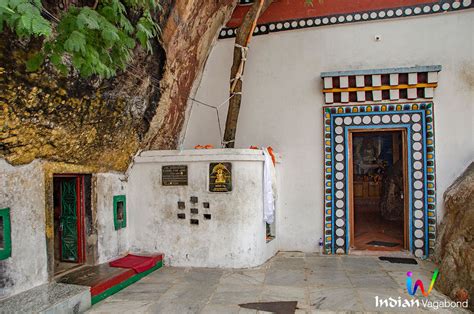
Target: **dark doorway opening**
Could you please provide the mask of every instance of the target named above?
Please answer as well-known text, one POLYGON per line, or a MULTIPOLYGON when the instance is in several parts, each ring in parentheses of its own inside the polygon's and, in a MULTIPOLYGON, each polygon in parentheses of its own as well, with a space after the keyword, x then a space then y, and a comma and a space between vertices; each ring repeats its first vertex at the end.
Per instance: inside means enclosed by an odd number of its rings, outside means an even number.
POLYGON ((406 186, 406 153, 405 142, 406 136, 404 130, 373 130, 351 132, 351 155, 352 159, 350 172, 352 196, 351 208, 352 228, 351 238, 352 247, 359 250, 397 251, 406 248, 406 207, 405 194, 406 186))
POLYGON ((85 219, 86 211, 90 206, 90 176, 84 175, 54 175, 53 180, 54 236, 54 275, 61 274, 73 268, 80 266, 85 263, 86 259, 85 242, 85 219))

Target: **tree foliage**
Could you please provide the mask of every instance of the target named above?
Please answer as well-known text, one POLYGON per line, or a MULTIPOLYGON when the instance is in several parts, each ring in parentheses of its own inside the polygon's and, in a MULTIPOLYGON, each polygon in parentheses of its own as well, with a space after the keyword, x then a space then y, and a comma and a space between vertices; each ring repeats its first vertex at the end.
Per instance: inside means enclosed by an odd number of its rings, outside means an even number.
POLYGON ((27 37, 32 35, 37 36, 50 36, 52 31, 50 23, 42 17, 40 12, 41 4, 40 0, 31 1, 21 0, 9 0, 0 2, 0 31, 3 31, 4 25, 15 31, 19 37, 27 37))
POLYGON ((0 4, 0 32, 6 26, 17 34, 21 38, 40 37, 44 38, 42 50, 27 61, 27 70, 32 71, 38 70, 46 60, 64 74, 68 73, 72 66, 84 77, 95 75, 106 78, 114 76, 118 70, 125 69, 131 58, 133 50, 137 44, 141 45, 148 53, 152 52, 152 39, 158 37, 160 30, 158 24, 153 18, 154 14, 162 8, 157 0, 106 0, 98 1, 97 7, 70 7, 52 22, 43 17, 42 13, 51 17, 44 9, 40 0, 3 0, 0 4))

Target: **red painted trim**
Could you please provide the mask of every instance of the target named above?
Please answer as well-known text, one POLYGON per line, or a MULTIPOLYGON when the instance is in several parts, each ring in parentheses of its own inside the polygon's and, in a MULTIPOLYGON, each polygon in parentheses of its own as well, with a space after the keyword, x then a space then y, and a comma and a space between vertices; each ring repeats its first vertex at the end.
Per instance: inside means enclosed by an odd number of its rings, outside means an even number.
MULTIPOLYGON (((86 260, 85 245, 85 190, 84 175, 70 174, 55 174, 52 178, 75 178, 76 192, 76 212, 77 220, 76 224, 77 230, 77 242, 78 258, 74 263, 84 264, 86 260)), ((60 253, 60 258, 62 255, 62 243, 59 247, 60 253)), ((59 234, 60 242, 62 238, 62 232, 60 229, 59 234)), ((62 191, 60 188, 60 194, 62 191)), ((60 197, 61 200, 61 194, 60 197)))
POLYGON ((54 174, 53 177, 56 178, 72 178, 80 176, 77 174, 67 174, 61 173, 63 174, 54 174))
POLYGON ((93 296, 97 295, 114 286, 119 284, 124 281, 133 276, 137 273, 132 269, 122 269, 125 271, 113 277, 106 279, 90 288, 91 296, 93 296))
POLYGON ((85 223, 85 204, 84 175, 78 175, 76 181, 77 179, 77 188, 78 186, 77 195, 78 204, 77 211, 77 218, 78 240, 78 263, 84 263, 86 254, 85 253, 85 227, 84 229, 85 223))
MULTIPOLYGON (((62 258, 62 235, 63 231, 60 227, 59 230, 59 259, 61 262, 62 258)), ((60 211, 59 220, 60 218, 60 224, 61 226, 62 207, 62 187, 61 182, 60 180, 59 187, 60 185, 59 191, 60 211)), ((55 211, 54 204, 53 205, 53 219, 54 217, 55 211)), ((54 178, 58 177, 56 176, 57 175, 53 176, 53 182, 54 182, 54 178)), ((53 184, 53 194, 54 192, 54 183, 53 184)), ((56 241, 56 239, 53 239, 53 241, 56 241)), ((57 234, 54 234, 54 238, 56 235, 57 234)))
POLYGON ((78 257, 76 261, 78 263, 80 263, 82 257, 81 246, 81 233, 81 202, 81 190, 80 180, 78 176, 75 178, 76 192, 76 214, 77 220, 76 218, 77 239, 77 245, 78 257))
MULTIPOLYGON (((324 0, 320 4, 318 0, 313 0, 313 6, 305 5, 305 0, 275 0, 268 8, 258 20, 259 24, 281 21, 338 14, 342 14, 392 8, 422 4, 428 4, 437 3, 440 1, 418 0, 329 0, 324 0)), ((244 16, 250 8, 249 4, 242 6, 238 6, 233 13, 231 18, 226 26, 232 28, 240 25, 244 16)))
MULTIPOLYGON (((145 256, 153 258, 156 262, 162 261, 164 257, 164 253, 157 253, 153 255, 143 255, 145 254, 139 255, 139 253, 137 254, 129 254, 132 255, 141 256, 145 256)), ((119 259, 123 257, 124 256, 122 256, 110 261, 109 262, 109 263, 119 259)))

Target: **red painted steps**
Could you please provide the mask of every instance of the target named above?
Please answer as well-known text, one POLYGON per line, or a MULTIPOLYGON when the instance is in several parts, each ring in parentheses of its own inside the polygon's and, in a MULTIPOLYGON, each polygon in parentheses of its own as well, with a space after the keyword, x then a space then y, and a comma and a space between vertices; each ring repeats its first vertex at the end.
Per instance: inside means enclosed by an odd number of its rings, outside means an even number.
MULTIPOLYGON (((128 279, 132 277, 137 274, 131 269, 119 269, 113 273, 110 277, 100 278, 99 281, 93 283, 90 287, 91 297, 96 296, 128 279)), ((109 268, 114 268, 107 265, 103 265, 109 268)))
POLYGON ((162 260, 162 255, 147 256, 139 255, 129 254, 126 256, 110 262, 109 261, 109 266, 129 269, 133 269, 136 273, 140 273, 149 269, 155 266, 158 261, 162 260))
POLYGON ((92 266, 86 266, 65 275, 59 279, 59 282, 86 286, 90 287, 92 302, 94 304, 114 294, 144 277, 150 273, 162 267, 163 259, 163 254, 156 254, 152 255, 133 255, 127 259, 121 258, 111 262, 110 264, 122 267, 111 267, 108 263, 92 266), (147 256, 147 260, 142 258, 147 256))

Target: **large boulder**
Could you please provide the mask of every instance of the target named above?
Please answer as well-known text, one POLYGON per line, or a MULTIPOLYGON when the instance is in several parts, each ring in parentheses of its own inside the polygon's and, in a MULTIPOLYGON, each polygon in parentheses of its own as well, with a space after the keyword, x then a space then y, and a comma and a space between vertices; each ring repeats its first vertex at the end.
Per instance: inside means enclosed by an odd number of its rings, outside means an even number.
MULTIPOLYGON (((160 38, 153 41, 153 54, 148 54, 140 47, 136 47, 132 60, 126 71, 119 71, 115 77, 108 79, 93 77, 86 79, 80 77, 75 70, 65 77, 46 64, 41 70, 31 73, 26 70, 25 63, 41 46, 41 39, 21 40, 7 28, 0 32, 0 157, 13 165, 27 164, 35 159, 91 166, 104 171, 114 170, 123 171, 127 169, 134 155, 141 149, 174 149, 178 147, 189 97, 193 95, 198 85, 205 63, 222 26, 227 22, 237 4, 237 0, 159 0, 163 9, 158 20, 161 30, 160 38)), ((61 16, 65 1, 44 0, 45 9, 56 16, 61 16)), ((87 5, 92 1, 74 0, 74 5, 87 5)))
POLYGON ((438 236, 435 251, 435 258, 439 265, 440 276, 437 282, 437 289, 454 299, 459 301, 470 300, 469 308, 474 311, 474 202, 474 161, 464 172, 447 190, 444 195, 445 208, 447 212, 439 228, 438 236))

